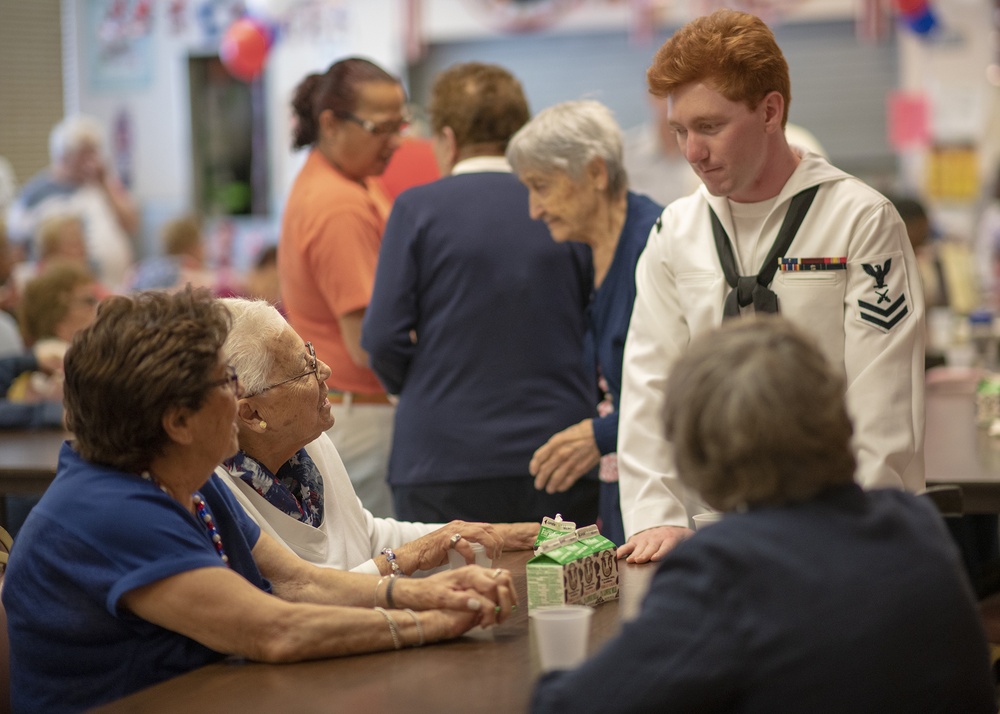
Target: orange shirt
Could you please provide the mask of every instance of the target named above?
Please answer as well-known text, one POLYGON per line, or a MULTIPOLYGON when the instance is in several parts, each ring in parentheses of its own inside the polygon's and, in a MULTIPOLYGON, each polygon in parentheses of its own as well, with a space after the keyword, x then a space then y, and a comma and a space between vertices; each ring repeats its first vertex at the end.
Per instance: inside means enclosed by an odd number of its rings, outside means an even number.
POLYGON ((347 351, 339 326, 338 317, 367 307, 371 294, 382 235, 391 205, 390 201, 374 181, 368 179, 365 186, 345 178, 314 148, 294 181, 285 207, 278 250, 278 269, 283 301, 291 324, 304 340, 311 341, 319 358, 328 364, 332 372, 328 385, 335 390, 380 394, 385 391, 372 371, 354 364, 347 351))

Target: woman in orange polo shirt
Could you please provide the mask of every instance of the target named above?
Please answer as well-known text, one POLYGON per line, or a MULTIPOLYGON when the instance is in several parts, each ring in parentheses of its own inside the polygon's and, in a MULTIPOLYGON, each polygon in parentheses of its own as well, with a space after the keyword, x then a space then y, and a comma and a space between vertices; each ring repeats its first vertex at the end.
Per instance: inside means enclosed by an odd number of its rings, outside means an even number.
POLYGON ((400 134, 409 122, 404 109, 406 95, 399 80, 368 60, 350 58, 334 63, 325 73, 307 75, 297 87, 292 102, 295 118, 292 148, 309 147, 309 154, 292 187, 284 212, 278 256, 279 276, 284 303, 290 323, 304 339, 314 343, 317 356, 331 367, 329 382, 336 424, 329 434, 341 454, 359 497, 374 516, 392 516, 391 498, 385 480, 395 412, 380 382, 368 366, 368 357, 360 345, 361 324, 371 293, 380 244, 391 201, 373 178, 383 173, 401 141, 400 134))

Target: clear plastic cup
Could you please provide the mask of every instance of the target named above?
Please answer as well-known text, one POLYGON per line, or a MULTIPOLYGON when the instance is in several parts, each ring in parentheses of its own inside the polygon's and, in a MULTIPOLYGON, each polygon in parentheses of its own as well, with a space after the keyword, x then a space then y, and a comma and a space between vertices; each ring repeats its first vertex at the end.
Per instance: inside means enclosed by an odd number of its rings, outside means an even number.
POLYGON ((716 512, 708 512, 694 515, 692 518, 696 531, 710 525, 718 522, 722 517, 722 513, 716 512))
POLYGON ((566 605, 562 606, 537 608, 529 612, 529 617, 533 623, 533 629, 540 665, 543 672, 573 668, 582 663, 586 658, 593 608, 581 605, 566 605))
MULTIPOLYGON (((484 547, 481 543, 467 542, 472 548, 475 554, 475 564, 487 568, 493 567, 492 560, 486 552, 484 547)), ((464 556, 458 551, 453 548, 448 551, 449 564, 452 569, 458 568, 467 565, 464 556)))

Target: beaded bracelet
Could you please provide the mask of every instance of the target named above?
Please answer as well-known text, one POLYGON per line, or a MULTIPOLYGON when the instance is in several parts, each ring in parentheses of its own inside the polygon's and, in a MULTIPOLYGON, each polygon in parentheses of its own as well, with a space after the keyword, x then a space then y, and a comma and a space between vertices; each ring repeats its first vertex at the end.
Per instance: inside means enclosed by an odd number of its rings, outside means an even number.
POLYGON ((380 552, 386 559, 391 571, 390 574, 395 577, 405 574, 398 563, 396 555, 390 548, 385 548, 380 552))
POLYGON ((388 612, 383 607, 375 607, 374 609, 383 615, 387 622, 389 627, 391 636, 395 649, 398 650, 402 649, 402 645, 398 631, 398 627, 397 624, 388 612))
POLYGON ((396 582, 397 578, 389 575, 389 581, 386 590, 386 602, 387 606, 391 609, 396 609, 396 606, 394 602, 392 592, 396 582))
POLYGON ((385 575, 380 578, 376 585, 373 595, 373 606, 377 606, 377 594, 381 585, 388 579, 391 579, 391 576, 385 575))
POLYGON ((415 647, 419 647, 425 645, 425 637, 422 625, 416 613, 411 608, 407 608, 402 611, 404 612, 412 617, 414 621, 418 636, 418 641, 415 647))

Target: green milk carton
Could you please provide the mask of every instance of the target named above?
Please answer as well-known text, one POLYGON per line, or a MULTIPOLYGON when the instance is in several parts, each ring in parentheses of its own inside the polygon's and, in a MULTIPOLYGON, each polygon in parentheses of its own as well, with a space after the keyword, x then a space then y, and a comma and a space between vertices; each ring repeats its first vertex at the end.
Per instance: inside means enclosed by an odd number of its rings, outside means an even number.
POLYGON ((609 540, 600 535, 596 525, 591 525, 551 538, 538 544, 534 556, 526 565, 527 577, 528 607, 532 608, 570 604, 595 605, 618 597, 619 577, 615 545, 609 540))
POLYGON ((562 520, 561 514, 557 513, 554 518, 548 517, 543 518, 534 546, 534 553, 538 555, 540 546, 543 542, 557 538, 577 530, 575 522, 562 520))

